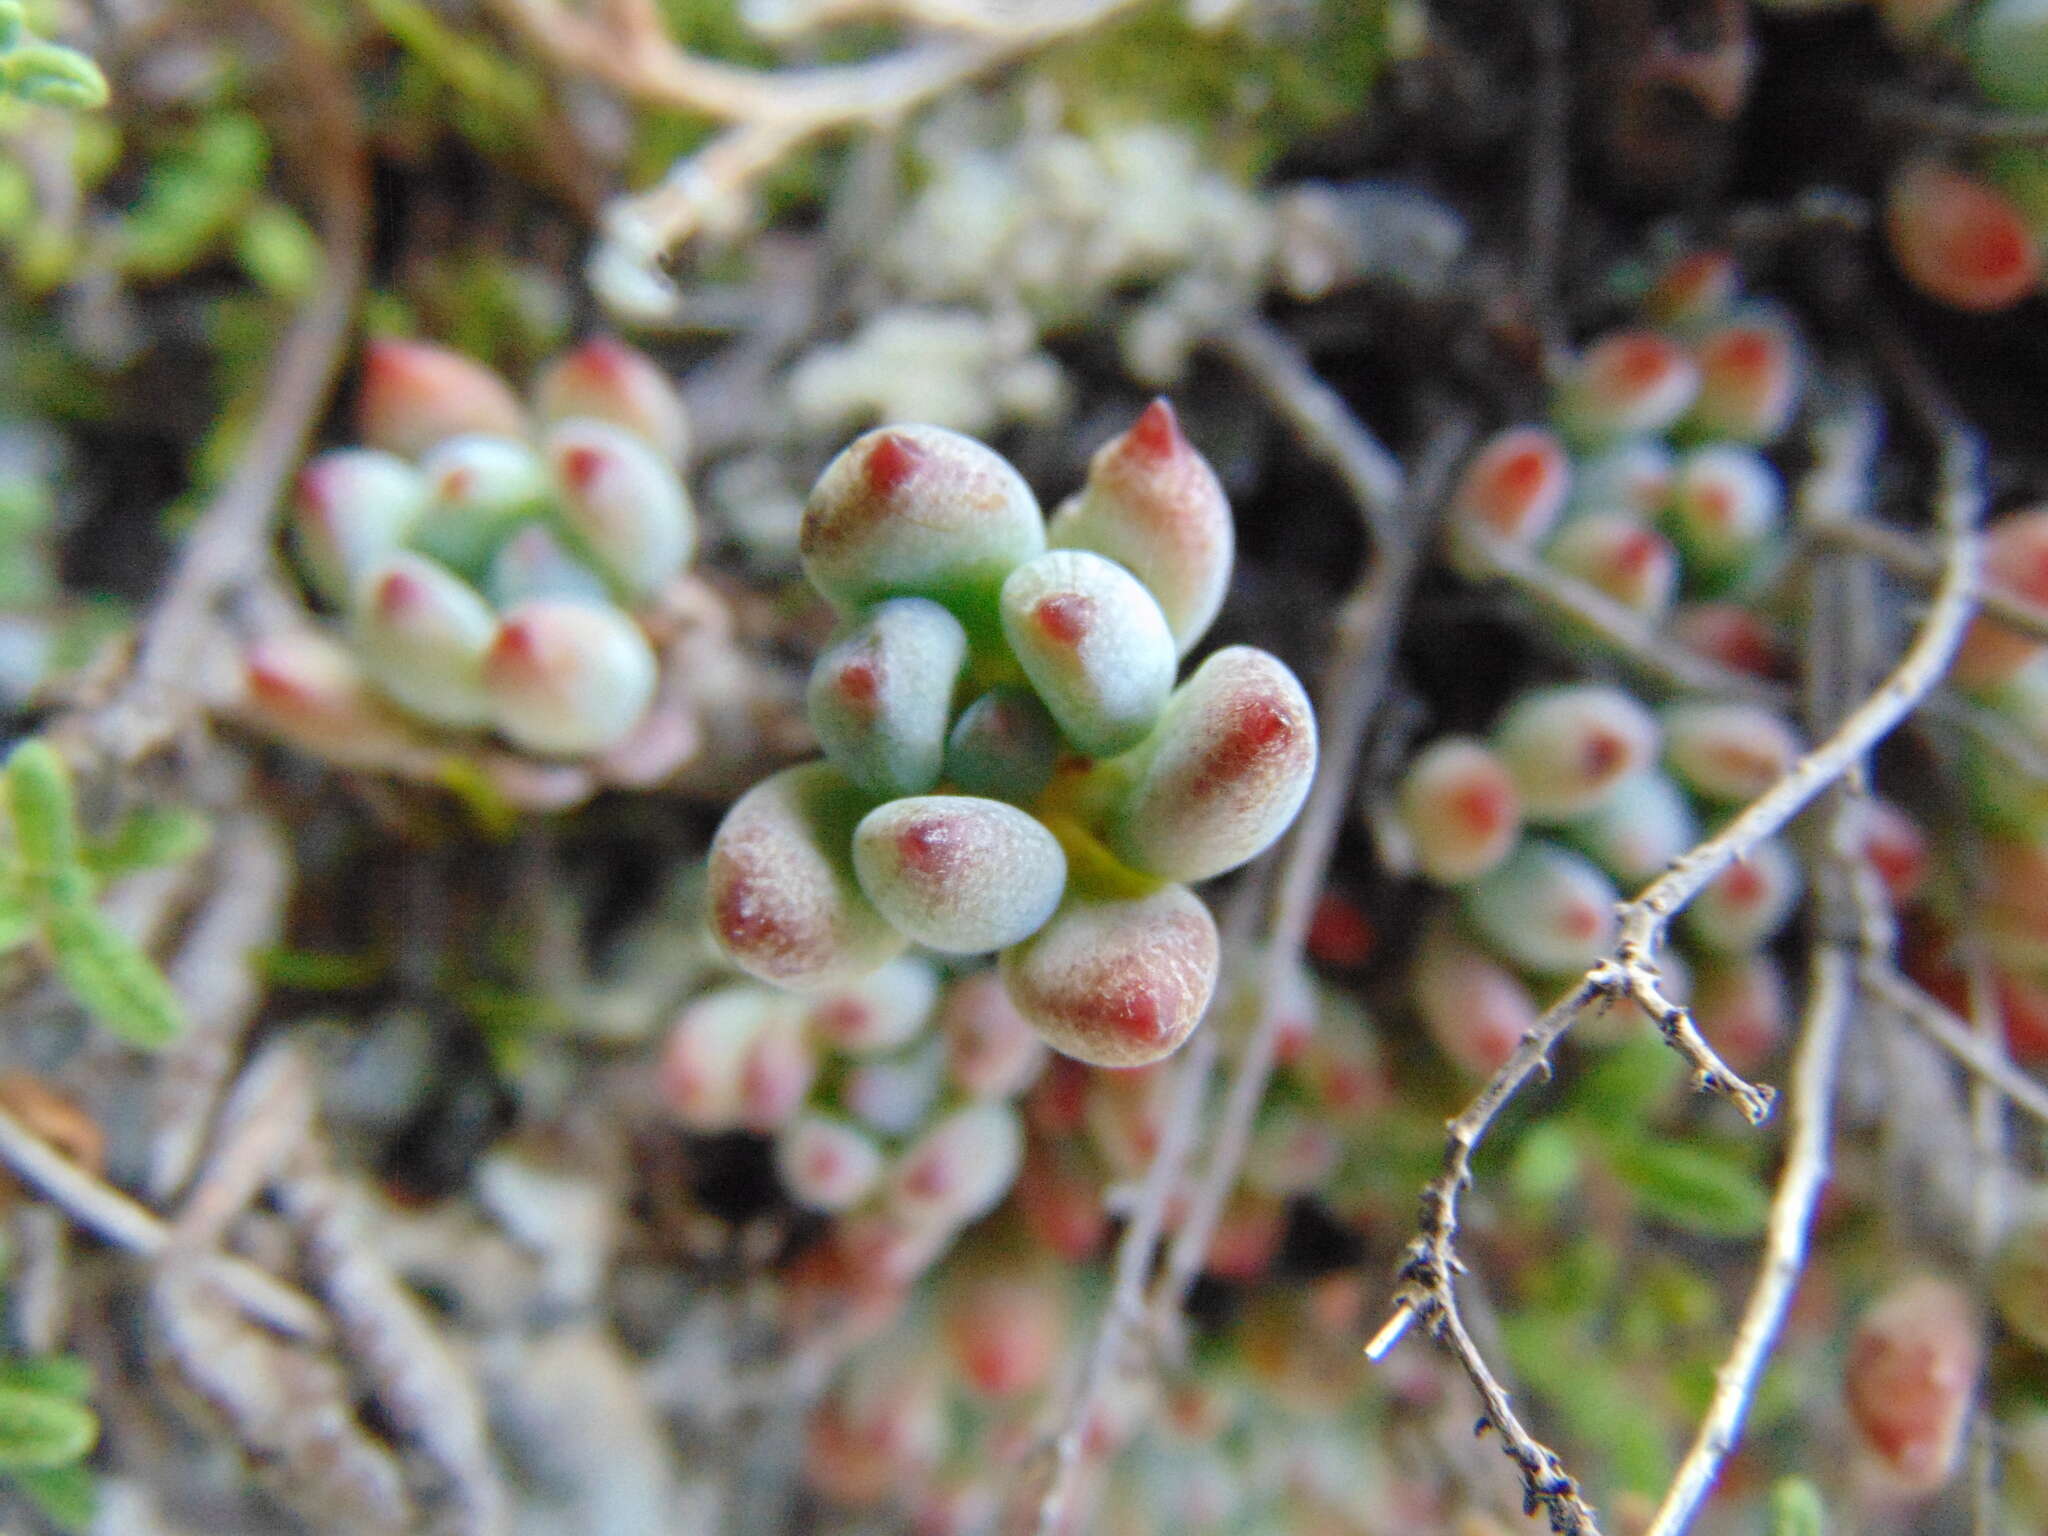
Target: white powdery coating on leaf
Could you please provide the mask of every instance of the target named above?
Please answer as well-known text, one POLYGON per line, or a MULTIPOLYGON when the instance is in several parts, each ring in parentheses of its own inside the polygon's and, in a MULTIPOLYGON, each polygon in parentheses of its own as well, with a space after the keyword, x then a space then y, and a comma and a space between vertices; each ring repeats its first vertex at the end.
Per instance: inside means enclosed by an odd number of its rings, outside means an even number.
POLYGON ((1034 496, 1017 471, 993 449, 960 434, 932 426, 903 425, 878 429, 856 439, 829 463, 810 494, 802 519, 800 546, 805 572, 817 589, 842 609, 852 611, 877 598, 894 595, 926 595, 945 598, 992 593, 1011 569, 1044 549, 1043 517, 1034 496))
POLYGON ((1172 633, 1156 600, 1126 569, 1102 556, 1078 549, 1047 552, 1013 571, 1001 588, 1002 627, 1018 662, 1068 740, 1081 751, 1100 757, 1122 752, 1142 741, 1156 722, 1172 688, 1176 654, 1172 633))
POLYGON ((931 1129, 903 1154, 889 1178, 888 1207, 894 1215, 915 1226, 958 1226, 982 1216, 998 1204, 1014 1182, 1021 1166, 1023 1146, 1022 1125, 1016 1112, 1009 1104, 983 1101, 956 1110, 931 1129))
POLYGON ((787 1125, 776 1140, 775 1163, 781 1185, 798 1207, 832 1215, 857 1205, 876 1185, 882 1173, 882 1154, 873 1139, 853 1125, 820 1115, 808 1113, 787 1125))
POLYGON ((1228 499, 1211 466, 1181 433, 1169 406, 1162 399, 1147 408, 1138 425, 1103 446, 1092 458, 1084 490, 1057 511, 1048 534, 1053 547, 1091 550, 1125 566, 1155 596, 1172 630, 1178 651, 1184 654, 1211 625, 1224 600, 1234 556, 1234 531, 1228 499))
POLYGON ((906 797, 883 805, 864 818, 855 832, 852 857, 863 889, 879 910, 912 939, 946 953, 983 954, 1021 941, 1042 926, 1057 905, 1066 883, 1066 858, 1055 837, 1031 815, 1005 803, 971 796, 906 797))
POLYGON ((1446 737, 1430 744, 1411 763, 1398 789, 1398 813, 1412 843, 1416 864, 1428 878, 1444 884, 1460 884, 1488 872, 1508 856, 1522 830, 1519 797, 1505 765, 1482 743, 1467 737, 1446 737))
POLYGON ((920 598, 899 598, 878 604, 862 622, 820 654, 806 691, 810 721, 828 758, 853 781, 874 795, 917 795, 929 790, 938 782, 944 757, 952 694, 967 654, 967 639, 958 620, 939 604, 920 598))
POLYGON ((557 359, 542 373, 534 388, 535 408, 543 421, 550 424, 575 417, 596 418, 622 427, 661 453, 670 464, 681 464, 689 453, 690 423, 681 395, 656 363, 641 351, 611 337, 596 337, 557 359))
POLYGON ((814 995, 805 1016, 808 1029, 841 1052, 860 1055, 891 1051, 917 1037, 930 1019, 939 997, 939 978, 930 961, 914 956, 902 956, 850 981, 814 995))
POLYGON ((901 950, 905 940, 868 901, 855 880, 845 853, 854 820, 863 808, 857 792, 830 766, 815 762, 782 771, 751 790, 731 808, 714 839, 708 862, 708 895, 713 933, 728 956, 751 975, 792 989, 815 990, 874 970, 901 950))
POLYGON ((1528 818, 1553 822, 1583 815, 1597 809, 1614 789, 1655 760, 1659 741, 1657 721, 1644 706, 1622 690, 1602 685, 1566 685, 1528 693, 1509 708, 1495 726, 1491 742, 1514 777, 1528 818))
POLYGON ((481 662, 498 624, 482 597, 464 581, 433 561, 403 551, 367 570, 357 585, 351 606, 352 630, 360 660, 376 685, 405 709, 432 722, 458 728, 483 725, 490 718, 490 706, 481 687, 481 662))
POLYGON ((362 390, 358 402, 359 435, 366 446, 383 449, 405 458, 416 458, 445 439, 470 432, 516 437, 526 431, 525 411, 505 380, 483 364, 453 350, 433 344, 398 340, 379 340, 364 351, 362 390))
POLYGON ((1618 891, 1602 871, 1580 855, 1537 839, 1526 840, 1503 865, 1471 886, 1466 893, 1466 912, 1479 936, 1517 967, 1538 974, 1557 975, 1587 969, 1609 950, 1616 934, 1618 891))
POLYGON ((658 668, 651 646, 637 624, 614 608, 566 599, 533 599, 510 610, 483 662, 482 681, 491 703, 493 723, 508 740, 530 752, 568 756, 594 754, 621 742, 645 717, 656 688, 658 668))
POLYGON ((1674 705, 1664 711, 1665 766, 1690 789, 1708 799, 1730 803, 1745 802, 1762 793, 1791 768, 1802 750, 1797 736, 1783 718, 1752 705, 1698 702, 1674 705))
POLYGON ((1195 882, 1236 867, 1270 846, 1293 820, 1307 794, 1317 761, 1317 732, 1312 706, 1294 674, 1272 654, 1251 647, 1233 646, 1214 653, 1171 698, 1111 827, 1111 842, 1118 854, 1133 866, 1166 879, 1195 882))
POLYGON ((585 417, 563 420, 549 431, 543 448, 559 494, 562 523, 623 590, 641 599, 659 592, 672 582, 694 554, 697 527, 689 496, 673 466, 645 442, 617 424, 585 417))
POLYGON ((1132 1067, 1159 1060, 1179 1047, 1203 1016, 1216 985, 1219 957, 1218 931, 1206 905, 1185 887, 1175 885, 1137 899, 1098 900, 1070 897, 1034 937, 1004 953, 1001 972, 1013 1002, 1050 1045, 1064 1054, 1097 1066, 1132 1067))

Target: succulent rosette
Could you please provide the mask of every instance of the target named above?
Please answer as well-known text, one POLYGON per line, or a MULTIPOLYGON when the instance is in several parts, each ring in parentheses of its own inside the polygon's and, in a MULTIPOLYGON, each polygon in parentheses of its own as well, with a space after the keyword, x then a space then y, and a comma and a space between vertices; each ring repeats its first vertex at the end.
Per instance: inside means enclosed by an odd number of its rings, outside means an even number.
POLYGON ((931 426, 886 426, 856 439, 827 466, 807 502, 800 543, 807 576, 844 619, 811 675, 808 710, 826 759, 779 773, 737 803, 716 836, 709 863, 713 930, 733 962, 759 978, 800 990, 836 986, 880 966, 912 941, 952 956, 997 952, 1013 1003, 1055 1048, 1093 1064, 1135 1066, 1171 1053, 1200 1021, 1216 985, 1219 940, 1209 909, 1186 886, 1239 866, 1272 844, 1299 810, 1316 762, 1316 724, 1305 692, 1286 666, 1264 651, 1236 645, 1213 653, 1176 686, 1179 663, 1216 616, 1234 556, 1230 506, 1216 477, 1161 399, 1093 457, 1084 487, 1048 523, 1030 489, 1003 457, 974 440, 931 426))
POLYGON ((276 631, 256 641, 246 658, 247 704, 260 724, 338 760, 431 776, 453 748, 499 763, 516 799, 548 798, 551 773, 576 786, 570 767, 602 763, 611 782, 651 782, 689 757, 700 733, 681 705, 677 646, 724 634, 717 601, 686 575, 696 544, 696 517, 682 476, 691 434, 680 394, 651 359, 613 339, 594 338, 543 369, 526 403, 492 369, 449 349, 412 341, 379 340, 366 351, 358 410, 359 444, 317 455, 300 474, 291 511, 291 543, 308 586, 334 622, 276 631))

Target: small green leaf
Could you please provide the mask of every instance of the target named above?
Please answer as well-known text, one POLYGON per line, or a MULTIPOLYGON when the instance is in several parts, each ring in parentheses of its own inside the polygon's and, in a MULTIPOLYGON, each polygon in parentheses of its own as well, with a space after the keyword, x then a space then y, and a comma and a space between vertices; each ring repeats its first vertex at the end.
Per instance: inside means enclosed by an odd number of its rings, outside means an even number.
POLYGON ((36 1359, 0 1359, 0 1389, 11 1389, 82 1400, 90 1393, 94 1383, 94 1372, 87 1362, 73 1356, 50 1356, 36 1359))
POLYGON ((324 992, 358 991, 379 983, 391 968, 387 957, 374 951, 355 954, 341 952, 279 947, 260 952, 256 960, 263 977, 273 985, 307 991, 324 992))
POLYGON ((67 1397, 18 1388, 0 1387, 0 1470, 59 1467, 79 1460, 91 1451, 98 1439, 98 1420, 91 1410, 67 1397))
POLYGON ((14 1474, 14 1480, 21 1490, 53 1524, 66 1531, 83 1533, 91 1528, 98 1510, 98 1482, 90 1468, 79 1462, 65 1466, 41 1469, 25 1469, 14 1474))
POLYGON ((1571 1190, 1579 1180, 1581 1161, 1573 1134, 1567 1125, 1549 1119, 1534 1126, 1522 1137, 1513 1154, 1510 1175, 1511 1182, 1518 1196, 1534 1202, 1556 1200, 1571 1190))
POLYGON ((249 211, 235 240, 235 255, 246 272, 268 292, 287 299, 303 296, 318 282, 323 264, 319 240, 296 213, 281 203, 266 200, 249 211))
POLYGON ((12 50, 22 42, 26 35, 26 23, 25 12, 20 0, 0 0, 0 51, 12 50))
POLYGON ((0 876, 0 954, 11 952, 33 937, 39 925, 39 916, 33 905, 24 882, 19 879, 0 876))
POLYGON ((0 85, 23 99, 41 104, 83 110, 97 109, 106 106, 110 92, 105 76, 90 58, 76 50, 52 43, 26 43, 0 55, 0 85))
POLYGON ((1719 1151, 1703 1144, 1616 1139, 1605 1148, 1611 1170, 1638 1195, 1647 1216, 1680 1228, 1710 1236, 1731 1238, 1752 1237, 1761 1232, 1768 1216, 1769 1194, 1754 1174, 1740 1159, 1740 1154, 1719 1151))
POLYGON ((1800 1478, 1786 1478, 1775 1484, 1770 1497, 1770 1536, 1826 1536, 1825 1510, 1820 1493, 1812 1483, 1800 1478))
POLYGON ((1573 1111, 1585 1113, 1600 1124, 1639 1124, 1671 1092, 1685 1071, 1677 1055, 1655 1034, 1637 1035, 1600 1053, 1571 1091, 1570 1104, 1573 1111))
POLYGON ((73 867, 78 863, 75 798, 69 769, 54 748, 38 737, 19 744, 8 757, 4 771, 5 789, 18 845, 30 873, 40 874, 73 867))
POLYGON ((171 1042, 185 1029, 184 1007, 154 963, 90 905, 64 902, 46 911, 44 929, 57 969, 76 998, 103 1024, 130 1043, 143 1048, 158 1048, 171 1042))
POLYGON ((84 855, 84 865, 105 880, 141 870, 180 863, 201 851, 210 838, 210 826, 204 817, 187 807, 145 806, 132 811, 109 836, 89 844, 84 855))

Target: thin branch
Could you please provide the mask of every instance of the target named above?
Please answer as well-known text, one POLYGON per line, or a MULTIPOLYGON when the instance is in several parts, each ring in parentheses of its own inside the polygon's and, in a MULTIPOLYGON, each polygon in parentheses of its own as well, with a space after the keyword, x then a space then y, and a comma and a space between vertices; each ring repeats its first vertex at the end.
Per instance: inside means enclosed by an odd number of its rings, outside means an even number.
POLYGON ((1124 1365, 1124 1354, 1133 1328, 1144 1319, 1143 1293, 1163 1231, 1168 1207, 1201 1117, 1201 1101, 1218 1047, 1214 1025, 1200 1030, 1179 1067, 1160 1143, 1149 1166, 1131 1218, 1120 1239, 1114 1261, 1112 1289, 1071 1402, 1061 1416, 1050 1481, 1038 1508, 1035 1529, 1039 1536, 1053 1536, 1067 1528, 1090 1422, 1104 1391, 1124 1365))
MULTIPOLYGON (((1438 426, 1419 454, 1400 541, 1381 547, 1370 571, 1339 613, 1337 645, 1318 693, 1323 749, 1316 780, 1280 864, 1262 965, 1262 1009, 1237 1061, 1202 1175, 1193 1188, 1151 1302, 1155 1330, 1163 1336, 1200 1271, 1221 1213, 1237 1181, 1275 1063, 1285 1009, 1280 1005, 1300 967, 1310 921, 1348 808, 1366 733, 1385 688, 1402 615, 1427 542, 1427 529, 1473 433, 1470 421, 1453 417, 1438 426)), ((1358 444, 1371 442, 1353 425, 1358 444)))
POLYGON ((370 224, 368 174, 353 96, 326 43, 296 6, 263 0, 258 7, 285 39, 292 78, 311 119, 305 161, 314 181, 322 233, 323 265, 319 281, 277 345, 263 391, 263 402, 228 478, 197 519, 142 631, 132 668, 116 693, 85 722, 85 740, 116 763, 131 763, 155 750, 177 732, 196 696, 191 684, 221 600, 260 571, 270 552, 270 525, 287 478, 299 462, 336 374, 366 273, 370 224))
MULTIPOLYGON (((150 1260, 160 1258, 171 1244, 171 1232, 165 1222, 145 1207, 71 1162, 5 1110, 0 1108, 0 1162, 78 1224, 118 1248, 150 1260)), ((325 1313, 302 1293, 247 1262, 229 1257, 210 1260, 210 1275, 246 1314, 285 1334, 317 1343, 331 1333, 325 1313)))
POLYGON ((2048 1088, 2013 1064, 2003 1051, 1991 1051, 1968 1022, 1897 971, 1886 959, 1865 962, 1860 979, 1863 986, 1976 1076, 1991 1084, 2026 1113, 2048 1126, 2048 1088))
MULTIPOLYGON (((1940 578, 1942 561, 1907 532, 1858 519, 1826 522, 1811 530, 1820 542, 1873 558, 1895 575, 1927 586, 1940 578)), ((1984 615, 2033 639, 2048 642, 2048 609, 1988 584, 1978 593, 1978 604, 1984 615)))
POLYGON ((1987 145, 2048 145, 2048 113, 1992 111, 1969 105, 1930 101, 1901 91, 1879 91, 1870 98, 1878 114, 1923 134, 1987 145))
POLYGON ((1477 530, 1465 530, 1465 546, 1477 559, 1484 574, 1506 582, 1541 606, 1590 631, 1620 659, 1650 679, 1681 691, 1748 700, 1771 706, 1783 705, 1788 691, 1768 681, 1725 666, 1682 645, 1663 634, 1636 612, 1598 589, 1543 560, 1539 555, 1477 530))
POLYGON ((1855 962, 1846 945, 1825 942, 1816 944, 1810 957, 1809 998, 1788 1091, 1789 1134, 1785 1162, 1769 1212, 1763 1261, 1727 1359, 1717 1372, 1714 1394, 1691 1447, 1644 1536, 1682 1536, 1709 1492, 1723 1461, 1736 1444, 1759 1377, 1778 1336, 1804 1265, 1815 1205, 1828 1173, 1831 1110, 1842 1039, 1854 996, 1855 962))
POLYGON ((1555 1455, 1523 1429, 1464 1327, 1452 1282, 1462 1266, 1455 1250, 1459 1200, 1471 1181, 1471 1157, 1501 1109, 1528 1078, 1548 1066, 1548 1051, 1585 1010, 1595 1005, 1631 1000, 1652 1017, 1669 1045, 1694 1066, 1694 1088, 1727 1097, 1754 1124, 1768 1115, 1774 1094, 1750 1084, 1726 1066, 1701 1037, 1688 1011, 1666 996, 1655 960, 1671 922, 1704 888, 1844 776, 1930 692, 1943 674, 1973 613, 1980 554, 1976 527, 1982 512, 1981 449, 1975 437, 1945 415, 1933 414, 1924 395, 1916 404, 1942 427, 1942 477, 1937 516, 1945 541, 1944 571, 1937 595, 1901 662, 1875 691, 1846 716, 1841 725, 1718 833, 1686 854, 1621 909, 1616 947, 1543 1015, 1505 1064, 1449 1127, 1443 1171, 1424 1189, 1418 1235, 1407 1252, 1393 1315, 1367 1348, 1371 1358, 1382 1358, 1418 1318, 1453 1350, 1486 1403, 1485 1424, 1500 1428, 1505 1449, 1521 1470, 1531 1500, 1545 1507, 1557 1536, 1591 1536, 1598 1526, 1555 1455))

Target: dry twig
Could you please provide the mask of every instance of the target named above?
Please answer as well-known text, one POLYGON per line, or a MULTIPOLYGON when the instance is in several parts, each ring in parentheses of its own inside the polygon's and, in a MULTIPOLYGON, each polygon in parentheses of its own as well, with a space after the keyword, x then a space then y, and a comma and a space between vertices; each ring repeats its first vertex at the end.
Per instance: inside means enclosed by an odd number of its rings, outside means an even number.
POLYGON ((1673 1049, 1694 1066, 1694 1088, 1729 1098, 1754 1124, 1768 1115, 1773 1095, 1729 1070, 1700 1036, 1688 1012, 1665 995, 1656 960, 1670 923, 1705 887, 1847 774, 1932 691, 1947 667, 1974 611, 1980 558, 1977 530, 1983 507, 1981 448, 1974 436, 1946 418, 1929 415, 1943 428, 1938 518, 1945 545, 1943 575, 1935 599, 1901 662, 1875 691, 1846 716, 1840 726, 1714 836, 1692 849, 1621 909, 1617 945, 1544 1014, 1470 1105, 1450 1123, 1443 1171, 1423 1192, 1420 1230, 1403 1265, 1395 1314, 1367 1348, 1373 1358, 1381 1358, 1418 1318, 1456 1354, 1486 1406, 1481 1425, 1500 1429, 1504 1449, 1522 1473, 1531 1508, 1544 1507, 1557 1536, 1596 1536, 1598 1524, 1554 1453, 1528 1434, 1471 1338, 1459 1311, 1453 1282, 1462 1265, 1455 1250, 1460 1198, 1471 1182, 1472 1156, 1502 1108, 1529 1077, 1548 1069, 1548 1052, 1588 1008, 1631 1000, 1649 1014, 1673 1049))

